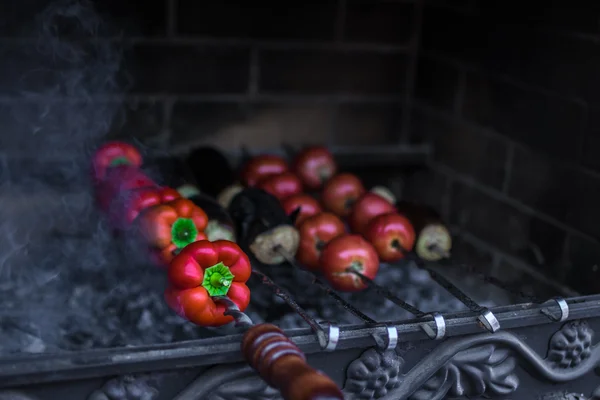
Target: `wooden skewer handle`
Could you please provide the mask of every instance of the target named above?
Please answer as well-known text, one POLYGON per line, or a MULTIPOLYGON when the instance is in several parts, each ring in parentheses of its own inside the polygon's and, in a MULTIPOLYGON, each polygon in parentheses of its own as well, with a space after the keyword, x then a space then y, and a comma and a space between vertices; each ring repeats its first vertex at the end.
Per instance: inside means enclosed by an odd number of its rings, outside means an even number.
POLYGON ((249 365, 256 370, 264 381, 281 392, 282 397, 286 400, 344 400, 343 394, 334 381, 323 373, 316 370, 308 364, 303 353, 285 334, 280 328, 271 324, 261 324, 251 327, 244 335, 241 346, 242 352, 249 365))

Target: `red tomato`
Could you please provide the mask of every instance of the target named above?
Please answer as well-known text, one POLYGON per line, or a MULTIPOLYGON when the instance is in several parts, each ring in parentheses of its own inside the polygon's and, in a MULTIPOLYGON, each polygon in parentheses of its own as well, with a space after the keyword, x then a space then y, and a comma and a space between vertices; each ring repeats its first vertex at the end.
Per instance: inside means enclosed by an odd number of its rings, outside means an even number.
POLYGON ((341 291, 354 292, 367 288, 367 286, 359 276, 351 272, 353 270, 371 279, 374 279, 379 269, 379 259, 376 251, 373 246, 359 235, 343 235, 333 239, 322 249, 320 260, 320 265, 321 271, 333 288, 341 291))
POLYGON ((382 197, 376 194, 370 192, 363 195, 354 205, 348 220, 351 229, 353 233, 363 234, 368 224, 376 217, 380 215, 389 213, 396 212, 395 207, 382 197))
POLYGON ((365 237, 375 248, 381 261, 392 262, 402 259, 407 251, 411 251, 415 242, 415 231, 409 220, 405 217, 397 213, 394 212, 386 214, 380 215, 376 217, 369 223, 365 232, 365 237))
POLYGON ((321 206, 317 200, 308 194, 299 193, 285 198, 281 203, 282 207, 288 216, 290 215, 300 207, 300 210, 295 223, 298 227, 307 218, 322 212, 321 206))
POLYGON ((341 217, 345 217, 349 215, 355 202, 365 193, 365 189, 362 183, 358 177, 352 174, 347 173, 343 173, 335 176, 328 181, 325 185, 322 192, 322 201, 325 208, 330 211, 341 217))
POLYGON ((305 219, 303 223, 299 225, 300 243, 296 256, 299 262, 311 270, 315 270, 319 268, 319 261, 322 249, 331 240, 345 233, 345 227, 342 221, 336 215, 329 213, 322 213, 305 219))
POLYGON ((280 174, 269 176, 258 182, 256 187, 269 193, 280 200, 282 200, 290 196, 298 194, 303 191, 302 184, 299 178, 294 174, 290 172, 285 172, 280 174))
POLYGON ((274 155, 262 155, 251 158, 242 169, 241 178, 243 183, 247 186, 253 186, 268 176, 275 175, 288 171, 288 166, 286 161, 281 157, 274 155))
POLYGON ((338 169, 332 154, 325 147, 319 146, 312 146, 304 149, 294 158, 293 165, 293 170, 301 180, 306 188, 314 190, 318 189, 334 175, 338 169))

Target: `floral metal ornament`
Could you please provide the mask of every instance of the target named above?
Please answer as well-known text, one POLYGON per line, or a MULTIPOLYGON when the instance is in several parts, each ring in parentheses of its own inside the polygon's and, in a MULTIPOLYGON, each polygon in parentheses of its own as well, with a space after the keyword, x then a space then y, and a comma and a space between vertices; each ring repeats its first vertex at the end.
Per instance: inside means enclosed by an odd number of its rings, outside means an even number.
POLYGON ((393 351, 380 352, 373 348, 367 350, 357 359, 350 364, 347 370, 347 377, 344 389, 345 393, 357 399, 377 399, 383 397, 390 391, 398 387, 402 383, 401 369, 405 361, 393 351))
POLYGON ((593 332, 585 321, 574 321, 566 324, 557 332, 553 335, 550 341, 547 359, 553 368, 564 369, 572 368, 577 366, 590 357, 592 349, 593 332))

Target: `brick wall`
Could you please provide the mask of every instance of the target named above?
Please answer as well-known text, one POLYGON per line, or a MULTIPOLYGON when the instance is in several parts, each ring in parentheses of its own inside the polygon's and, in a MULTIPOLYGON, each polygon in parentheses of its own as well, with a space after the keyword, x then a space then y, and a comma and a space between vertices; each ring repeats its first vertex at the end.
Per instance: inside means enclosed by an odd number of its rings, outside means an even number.
MULTIPOLYGON (((120 78, 120 82, 129 82, 126 104, 113 124, 113 137, 133 134, 149 145, 181 148, 191 144, 209 142, 228 148, 238 148, 242 144, 260 148, 278 146, 283 140, 290 143, 315 142, 343 145, 386 145, 399 144, 404 122, 408 120, 403 105, 409 97, 416 58, 416 27, 413 21, 416 8, 412 1, 321 0, 288 5, 284 2, 228 0, 217 1, 175 0, 121 1, 111 0, 95 2, 121 32, 121 38, 113 42, 126 47, 124 66, 128 75, 120 78)), ((3 36, 25 32, 18 18, 12 18, 0 26, 3 36)), ((27 16, 27 11, 16 5, 18 15, 27 16)))
POLYGON ((600 5, 578 1, 551 1, 545 9, 520 3, 515 9, 507 2, 491 1, 435 2, 426 6, 416 82, 412 137, 413 141, 430 140, 435 144, 434 179, 433 195, 444 199, 447 215, 451 223, 490 245, 498 273, 502 273, 506 259, 525 261, 586 293, 600 290, 600 274, 597 264, 600 260, 600 133, 598 121, 600 100, 600 5))

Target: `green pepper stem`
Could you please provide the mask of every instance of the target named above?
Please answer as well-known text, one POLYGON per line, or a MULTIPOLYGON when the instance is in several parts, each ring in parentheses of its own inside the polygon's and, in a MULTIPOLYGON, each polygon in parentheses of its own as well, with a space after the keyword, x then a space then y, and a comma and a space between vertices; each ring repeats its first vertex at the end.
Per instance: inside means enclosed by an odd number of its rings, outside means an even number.
POLYGON ((188 218, 179 218, 172 224, 171 235, 172 241, 175 246, 180 249, 185 247, 196 240, 198 234, 198 230, 195 225, 194 221, 188 218))
POLYGON ((114 167, 114 166, 125 165, 130 165, 131 163, 128 158, 124 157, 115 157, 109 164, 109 166, 114 167))
POLYGON ((205 269, 202 285, 207 291, 211 297, 220 296, 225 296, 228 292, 231 286, 234 276, 228 267, 221 262, 213 266, 205 269))

